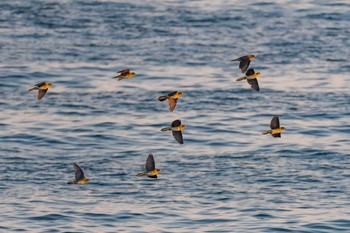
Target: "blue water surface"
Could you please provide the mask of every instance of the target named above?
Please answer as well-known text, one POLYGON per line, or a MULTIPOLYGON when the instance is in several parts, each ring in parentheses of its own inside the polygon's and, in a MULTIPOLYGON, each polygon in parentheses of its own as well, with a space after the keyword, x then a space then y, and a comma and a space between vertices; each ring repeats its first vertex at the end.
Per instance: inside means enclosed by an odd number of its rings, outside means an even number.
POLYGON ((274 1, 204 0, 200 1, 172 0, 119 1, 109 0, 11 0, 0 3, 0 232, 299 232, 350 232, 350 94, 349 90, 350 26, 350 2, 345 0, 325 1, 306 0, 274 1), (246 82, 236 82, 235 79, 242 76, 237 63, 229 60, 248 54, 256 54, 250 66, 263 74, 259 78, 260 92, 253 91, 246 82), (157 167, 164 170, 156 179, 134 176, 143 170, 148 153, 154 153, 157 167), (183 131, 184 145, 177 144, 170 133, 159 130, 178 118, 188 127, 183 131), (281 124, 287 128, 280 139, 260 134, 268 128, 273 115, 279 115, 281 124), (175 90, 184 92, 174 112, 169 112, 167 102, 158 102, 157 97, 175 90), (85 185, 66 185, 74 176, 72 162, 78 163, 92 181, 85 185), (54 84, 41 101, 36 101, 36 93, 26 91, 35 84, 44 80, 54 84), (117 71, 128 67, 138 74, 132 79, 120 81, 111 79, 117 71))

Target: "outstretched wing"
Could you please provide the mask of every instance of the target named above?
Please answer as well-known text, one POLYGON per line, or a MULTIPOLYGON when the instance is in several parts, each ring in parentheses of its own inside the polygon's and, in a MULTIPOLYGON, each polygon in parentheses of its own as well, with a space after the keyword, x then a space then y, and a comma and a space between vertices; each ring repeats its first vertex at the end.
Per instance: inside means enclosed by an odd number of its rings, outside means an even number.
POLYGON ((248 56, 242 56, 240 57, 239 57, 235 59, 231 60, 232 61, 241 61, 241 60, 246 58, 247 60, 248 56))
POLYGON ((276 129, 280 127, 279 117, 278 116, 274 116, 271 121, 270 124, 270 128, 272 129, 276 129))
POLYGON ((240 60, 239 68, 240 68, 242 73, 245 73, 247 70, 250 64, 250 61, 248 57, 245 57, 240 60))
POLYGON ((75 172, 75 177, 76 181, 79 181, 84 179, 84 173, 80 167, 75 163, 73 163, 74 168, 75 172))
POLYGON ((172 133, 175 139, 179 144, 183 144, 184 142, 183 141, 182 132, 180 131, 172 131, 172 133))
POLYGON ((250 85, 255 91, 259 91, 260 90, 259 87, 257 79, 256 78, 254 79, 247 79, 247 81, 250 85))
POLYGON ((172 122, 171 127, 177 127, 181 125, 181 121, 180 120, 176 120, 172 122))
POLYGON ((121 70, 117 72, 121 74, 121 75, 125 75, 130 73, 130 69, 123 69, 125 70, 121 70))
POLYGON ((155 170, 155 163, 154 159, 153 154, 149 154, 149 156, 147 158, 145 167, 147 172, 155 170))
POLYGON ((276 138, 276 137, 281 138, 281 133, 276 133, 278 134, 272 134, 272 136, 276 138))
POLYGON ((173 111, 175 108, 177 103, 177 99, 169 98, 168 99, 168 100, 170 112, 174 112, 173 111))
POLYGON ((46 82, 41 82, 37 84, 35 84, 36 87, 40 87, 46 84, 46 82))
POLYGON ((38 98, 37 96, 38 100, 42 99, 45 95, 48 89, 40 90, 39 88, 38 94, 38 98))
POLYGON ((178 91, 174 91, 168 94, 169 97, 174 96, 177 92, 178 91))

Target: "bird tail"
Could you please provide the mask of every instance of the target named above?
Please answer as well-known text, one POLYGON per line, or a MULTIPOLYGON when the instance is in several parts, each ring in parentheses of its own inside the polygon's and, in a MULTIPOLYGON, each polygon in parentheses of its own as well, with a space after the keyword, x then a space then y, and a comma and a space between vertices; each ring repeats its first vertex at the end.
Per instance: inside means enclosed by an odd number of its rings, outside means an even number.
POLYGON ((161 96, 157 99, 160 101, 161 101, 161 102, 166 100, 167 98, 167 96, 161 96))
POLYGON ((239 58, 237 58, 232 60, 230 61, 237 61, 241 59, 239 58))
POLYGON ((145 172, 141 172, 143 173, 139 173, 135 176, 146 176, 147 173, 145 172))
POLYGON ((119 81, 123 79, 124 79, 124 77, 120 75, 118 75, 113 77, 112 78, 112 79, 116 79, 117 77, 118 81, 119 81))
POLYGON ((243 76, 245 77, 242 77, 235 80, 237 81, 241 81, 247 79, 247 77, 243 76))
POLYGON ((77 182, 75 181, 70 181, 66 184, 77 184, 77 182))
POLYGON ((38 88, 39 87, 34 87, 28 90, 29 91, 37 90, 38 88))
POLYGON ((264 135, 271 133, 271 130, 264 132, 261 133, 264 135))
POLYGON ((161 130, 162 132, 167 131, 171 131, 171 127, 166 127, 168 128, 162 128, 161 130))

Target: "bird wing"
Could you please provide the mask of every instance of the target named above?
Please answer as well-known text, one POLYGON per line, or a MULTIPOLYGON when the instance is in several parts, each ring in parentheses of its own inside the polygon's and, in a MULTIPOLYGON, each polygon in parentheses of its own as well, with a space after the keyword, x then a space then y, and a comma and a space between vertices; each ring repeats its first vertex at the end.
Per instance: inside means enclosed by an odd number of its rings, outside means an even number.
POLYGON ((84 173, 80 167, 75 163, 73 163, 74 168, 75 172, 75 177, 76 181, 79 181, 84 179, 85 178, 84 173))
POLYGON ((247 81, 250 85, 255 91, 259 91, 260 90, 259 87, 257 79, 256 78, 254 79, 247 79, 247 81))
POLYGON ((145 167, 147 172, 155 170, 155 163, 154 159, 153 154, 149 154, 149 156, 147 158, 145 167))
POLYGON ((245 73, 247 70, 250 64, 250 60, 247 58, 242 58, 240 61, 239 68, 240 68, 242 73, 245 73))
POLYGON ((276 137, 281 138, 281 133, 276 133, 278 134, 272 134, 273 137, 278 138, 276 137))
POLYGON ((123 69, 125 70, 121 70, 117 72, 121 74, 121 75, 125 75, 130 73, 130 69, 123 69))
POLYGON ((180 120, 176 120, 172 122, 171 127, 177 127, 181 125, 181 121, 180 120))
POLYGON ((250 76, 254 74, 255 74, 255 70, 252 68, 251 68, 247 70, 246 75, 246 76, 250 76))
POLYGON ((40 87, 46 84, 46 82, 41 82, 37 84, 35 84, 36 87, 40 87))
POLYGON ((38 98, 37 96, 38 100, 39 100, 43 98, 46 93, 48 89, 43 89, 45 90, 39 90, 38 93, 38 98))
POLYGON ((270 128, 272 129, 276 129, 280 127, 279 117, 278 116, 274 116, 271 121, 270 124, 270 128))
POLYGON ((173 111, 175 108, 177 103, 177 99, 169 98, 168 97, 168 101, 170 112, 174 112, 173 111))
POLYGON ((231 60, 232 61, 240 61, 245 58, 246 58, 247 60, 248 56, 243 56, 239 57, 235 59, 231 60))
POLYGON ((175 139, 179 144, 183 144, 184 142, 183 141, 182 132, 180 131, 172 131, 172 133, 175 139))
POLYGON ((168 94, 169 97, 174 96, 177 92, 178 91, 174 91, 168 94))

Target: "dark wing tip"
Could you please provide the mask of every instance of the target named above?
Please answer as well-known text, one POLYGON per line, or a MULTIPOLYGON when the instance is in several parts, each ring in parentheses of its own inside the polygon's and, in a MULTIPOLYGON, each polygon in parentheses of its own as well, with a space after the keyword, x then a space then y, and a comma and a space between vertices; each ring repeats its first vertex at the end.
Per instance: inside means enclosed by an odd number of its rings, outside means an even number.
POLYGON ((146 161, 146 165, 145 167, 147 172, 150 171, 156 170, 155 169, 155 163, 154 159, 153 154, 149 154, 146 161))
POLYGON ((173 136, 178 143, 180 144, 184 144, 182 133, 181 131, 172 131, 173 136))
POLYGON ((42 90, 41 91, 39 88, 38 93, 37 99, 40 100, 44 97, 48 89, 42 90))
POLYGON ((247 70, 249 66, 251 61, 247 58, 245 57, 246 58, 242 58, 240 61, 239 68, 240 68, 242 73, 245 73, 247 70))
POLYGON ((280 125, 279 118, 276 114, 272 119, 270 123, 270 127, 271 129, 275 129, 280 127, 280 125))
POLYGON ((84 173, 80 167, 75 163, 73 163, 74 168, 75 172, 75 177, 77 181, 84 179, 84 173))
POLYGON ((247 79, 247 81, 250 85, 252 88, 253 89, 256 91, 260 91, 259 85, 257 79, 247 79))

